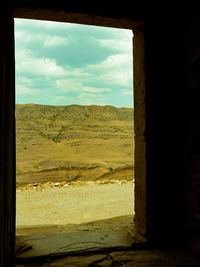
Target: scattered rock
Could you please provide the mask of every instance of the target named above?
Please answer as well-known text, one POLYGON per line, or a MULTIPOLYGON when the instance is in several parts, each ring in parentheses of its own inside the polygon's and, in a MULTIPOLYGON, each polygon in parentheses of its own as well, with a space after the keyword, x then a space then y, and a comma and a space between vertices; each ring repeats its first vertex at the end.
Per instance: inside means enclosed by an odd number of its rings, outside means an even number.
POLYGON ((43 189, 41 185, 39 183, 36 189, 36 191, 37 191, 41 192, 43 189))
POLYGON ((33 188, 33 186, 28 186, 24 188, 26 189, 24 190, 32 190, 33 188))
POLYGON ((71 184, 71 185, 76 186, 80 186, 87 185, 87 183, 83 181, 73 181, 71 184))
POLYGON ((48 182, 44 183, 44 186, 47 187, 52 186, 52 182, 48 182))
POLYGON ((115 184, 123 185, 127 184, 134 183, 134 181, 118 180, 114 179, 113 180, 105 179, 100 179, 102 180, 90 181, 76 181, 68 182, 64 181, 60 182, 51 182, 39 183, 29 184, 23 187, 21 187, 15 192, 18 192, 30 190, 42 191, 44 189, 48 188, 52 188, 56 187, 57 188, 73 186, 77 186, 94 185, 115 184))
POLYGON ((61 186, 65 186, 67 183, 68 182, 64 181, 60 183, 61 186))

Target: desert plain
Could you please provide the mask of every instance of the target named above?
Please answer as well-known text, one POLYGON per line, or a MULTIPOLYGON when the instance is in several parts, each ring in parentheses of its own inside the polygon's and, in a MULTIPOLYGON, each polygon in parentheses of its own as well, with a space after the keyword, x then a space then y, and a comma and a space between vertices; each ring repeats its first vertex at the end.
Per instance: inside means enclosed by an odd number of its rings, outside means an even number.
POLYGON ((134 143, 133 120, 133 108, 118 108, 111 106, 81 106, 77 105, 67 106, 53 106, 30 104, 18 105, 16 107, 16 150, 17 214, 16 219, 17 225, 58 224, 75 224, 119 216, 134 215, 134 143))

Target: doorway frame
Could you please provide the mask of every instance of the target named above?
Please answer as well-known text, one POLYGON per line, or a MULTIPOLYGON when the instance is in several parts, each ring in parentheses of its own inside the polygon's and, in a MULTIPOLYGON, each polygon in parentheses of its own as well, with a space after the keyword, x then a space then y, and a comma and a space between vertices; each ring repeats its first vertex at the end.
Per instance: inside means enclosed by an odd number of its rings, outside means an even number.
POLYGON ((0 26, 4 39, 0 44, 0 48, 2 75, 1 87, 2 86, 0 101, 1 111, 1 132, 0 139, 1 145, 0 151, 2 159, 0 173, 1 178, 0 183, 0 228, 2 233, 0 235, 0 255, 5 255, 0 259, 1 266, 13 266, 15 255, 15 231, 16 201, 16 160, 15 155, 16 151, 15 142, 15 73, 14 34, 14 18, 20 18, 46 20, 64 22, 110 27, 129 29, 133 31, 134 35, 133 40, 133 66, 134 88, 134 112, 135 158, 135 214, 134 223, 137 231, 144 236, 147 234, 147 213, 146 174, 146 110, 145 99, 146 75, 145 54, 144 39, 145 35, 144 28, 144 22, 121 18, 114 18, 88 14, 84 13, 73 13, 60 10, 37 8, 13 8, 8 4, 0 26))

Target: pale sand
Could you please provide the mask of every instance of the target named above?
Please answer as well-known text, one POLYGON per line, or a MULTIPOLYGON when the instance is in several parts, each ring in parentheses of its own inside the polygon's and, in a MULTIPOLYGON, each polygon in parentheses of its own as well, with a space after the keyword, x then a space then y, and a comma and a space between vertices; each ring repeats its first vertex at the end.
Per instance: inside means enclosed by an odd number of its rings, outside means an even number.
POLYGON ((129 182, 123 185, 117 184, 107 184, 99 185, 92 183, 89 185, 69 187, 53 188, 47 188, 41 191, 37 191, 34 189, 23 191, 17 191, 16 204, 16 225, 19 226, 49 224, 59 224, 63 225, 68 224, 77 224, 120 216, 130 215, 134 215, 134 187, 133 183, 129 182))

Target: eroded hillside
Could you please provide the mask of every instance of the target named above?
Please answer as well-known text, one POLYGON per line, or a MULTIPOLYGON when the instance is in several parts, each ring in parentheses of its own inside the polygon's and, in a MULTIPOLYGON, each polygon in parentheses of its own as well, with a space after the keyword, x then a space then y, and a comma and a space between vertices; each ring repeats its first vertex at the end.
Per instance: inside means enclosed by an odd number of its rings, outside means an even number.
POLYGON ((67 106, 53 106, 30 104, 16 105, 16 138, 17 160, 17 183, 40 182, 50 180, 68 180, 87 179, 94 180, 106 175, 108 177, 117 176, 118 169, 121 177, 122 170, 124 167, 124 179, 131 179, 133 171, 134 160, 133 155, 134 150, 133 131, 133 109, 129 108, 118 108, 111 106, 81 106, 77 105, 67 106))

